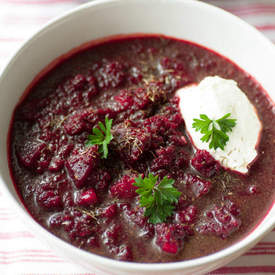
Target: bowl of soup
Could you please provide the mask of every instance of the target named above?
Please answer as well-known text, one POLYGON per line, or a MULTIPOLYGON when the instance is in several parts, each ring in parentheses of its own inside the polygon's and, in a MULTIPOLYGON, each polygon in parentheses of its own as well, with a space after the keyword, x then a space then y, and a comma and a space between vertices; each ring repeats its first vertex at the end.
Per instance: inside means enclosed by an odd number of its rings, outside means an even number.
POLYGON ((274 70, 275 52, 273 44, 253 28, 234 16, 220 9, 197 1, 123 0, 107 0, 88 3, 50 22, 21 47, 3 71, 0 81, 1 97, 1 186, 4 193, 36 235, 50 245, 56 252, 97 273, 128 274, 168 274, 196 274, 208 272, 225 264, 242 254, 274 227, 274 218, 274 132, 274 88, 272 74, 274 70))

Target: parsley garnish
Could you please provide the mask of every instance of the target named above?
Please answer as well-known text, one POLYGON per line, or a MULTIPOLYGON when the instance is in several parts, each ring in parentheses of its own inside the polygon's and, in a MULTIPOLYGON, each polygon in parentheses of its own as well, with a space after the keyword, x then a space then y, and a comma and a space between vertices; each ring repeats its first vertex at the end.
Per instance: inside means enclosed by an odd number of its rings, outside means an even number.
POLYGON ((223 151, 225 146, 229 139, 228 135, 225 133, 232 131, 232 129, 236 124, 236 119, 228 119, 232 113, 228 113, 221 118, 217 120, 213 120, 209 119, 207 115, 203 114, 200 115, 201 120, 199 119, 193 119, 194 123, 193 122, 192 126, 196 131, 200 131, 200 133, 204 134, 201 139, 201 141, 205 142, 209 142, 210 139, 209 149, 213 148, 216 150, 219 146, 223 151), (218 125, 220 129, 217 128, 218 125))
POLYGON ((133 184, 139 188, 135 191, 140 195, 140 205, 146 208, 144 215, 149 218, 149 222, 154 224, 164 222, 167 217, 171 216, 172 212, 175 207, 173 204, 178 202, 178 198, 180 197, 181 193, 177 189, 173 187, 174 181, 173 179, 170 179, 165 176, 159 184, 157 184, 158 176, 154 176, 150 173, 147 177, 142 178, 141 176, 135 179, 135 183, 133 184))
POLYGON ((105 127, 104 124, 101 122, 99 122, 97 126, 92 129, 93 135, 89 135, 88 138, 86 145, 99 145, 99 153, 101 153, 101 158, 105 158, 106 159, 108 155, 108 145, 113 138, 112 133, 111 135, 112 119, 109 120, 108 117, 105 117, 105 127))

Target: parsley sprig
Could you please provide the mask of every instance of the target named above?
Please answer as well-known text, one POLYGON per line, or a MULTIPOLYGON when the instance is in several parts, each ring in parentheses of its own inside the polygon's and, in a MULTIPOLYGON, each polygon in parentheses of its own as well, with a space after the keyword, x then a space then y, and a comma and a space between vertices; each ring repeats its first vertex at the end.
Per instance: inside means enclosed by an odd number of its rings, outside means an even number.
POLYGON ((106 159, 108 155, 108 145, 111 141, 113 138, 112 133, 111 135, 112 119, 109 119, 106 115, 105 120, 105 125, 101 122, 98 123, 98 126, 97 126, 92 129, 93 135, 89 135, 88 138, 86 145, 99 145, 99 153, 101 153, 101 158, 102 158, 106 159))
POLYGON ((150 173, 147 177, 142 178, 141 176, 135 179, 135 183, 133 184, 139 188, 135 191, 140 195, 140 205, 146 208, 144 215, 149 217, 149 222, 154 224, 164 222, 167 217, 171 216, 172 212, 175 207, 174 204, 177 203, 179 198, 181 194, 177 189, 173 187, 174 181, 173 179, 170 179, 165 176, 160 182, 161 183, 157 184, 158 180, 158 176, 154 176, 150 173))
POLYGON ((211 120, 207 115, 203 114, 199 115, 201 119, 193 119, 194 123, 193 121, 192 127, 197 131, 200 131, 201 134, 203 134, 201 141, 205 142, 209 142, 210 140, 209 149, 214 148, 215 150, 220 147, 223 151, 225 146, 229 139, 228 135, 225 133, 232 131, 232 129, 236 124, 236 119, 228 119, 231 115, 231 113, 227 113, 227 114, 217 120, 211 120))

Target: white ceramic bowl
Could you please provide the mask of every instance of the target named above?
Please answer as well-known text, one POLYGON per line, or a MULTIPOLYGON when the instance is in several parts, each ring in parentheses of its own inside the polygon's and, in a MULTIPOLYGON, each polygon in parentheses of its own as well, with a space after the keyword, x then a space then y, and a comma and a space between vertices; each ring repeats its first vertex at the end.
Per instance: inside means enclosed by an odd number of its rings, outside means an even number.
POLYGON ((4 193, 14 205, 20 215, 40 238, 45 241, 59 253, 86 267, 92 271, 98 270, 96 274, 130 274, 200 274, 217 268, 229 262, 243 253, 254 244, 275 225, 275 204, 257 228, 242 240, 228 248, 211 255, 197 259, 180 262, 164 264, 142 264, 121 262, 94 255, 76 248, 52 235, 35 222, 27 212, 18 197, 13 186, 9 172, 7 158, 7 137, 10 119, 15 106, 27 86, 44 67, 59 56, 88 41, 116 34, 141 33, 158 33, 180 38, 198 43, 216 51, 232 60, 258 80, 274 101, 275 97, 274 73, 275 69, 275 46, 253 28, 227 12, 200 2, 188 0, 105 0, 101 1, 93 1, 74 10, 51 22, 24 44, 11 60, 5 69, 0 79, 0 156, 0 184, 4 193))

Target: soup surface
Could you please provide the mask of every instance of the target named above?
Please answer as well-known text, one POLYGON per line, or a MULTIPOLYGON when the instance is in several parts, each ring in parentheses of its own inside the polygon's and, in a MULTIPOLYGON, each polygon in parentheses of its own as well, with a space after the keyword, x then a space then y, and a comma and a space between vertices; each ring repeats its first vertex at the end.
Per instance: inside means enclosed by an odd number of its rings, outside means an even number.
POLYGON ((160 36, 141 36, 108 41, 79 52, 57 65, 36 83, 21 103, 16 107, 10 131, 9 158, 12 177, 24 204, 35 220, 52 233, 78 247, 91 252, 120 260, 140 262, 169 262, 185 260, 210 254, 228 246, 247 235, 260 221, 272 203, 275 184, 275 173, 274 169, 275 155, 274 144, 275 130, 274 107, 258 83, 251 77, 227 59, 203 47, 187 42, 160 36), (263 126, 262 136, 258 151, 258 158, 251 168, 248 175, 240 175, 224 169, 205 151, 196 151, 186 133, 184 123, 179 110, 178 99, 175 95, 176 90, 191 83, 197 83, 207 76, 213 75, 235 80, 256 108, 263 126), (174 186, 182 193, 172 213, 163 223, 152 224, 144 214, 144 208, 140 206, 140 198, 133 183, 138 176, 147 177, 149 173, 158 176, 160 181, 166 176, 174 180, 174 186), (106 117, 113 120, 111 131, 113 138, 108 146, 108 158, 103 158, 98 145, 87 146, 88 137, 99 122, 104 122, 106 117))

